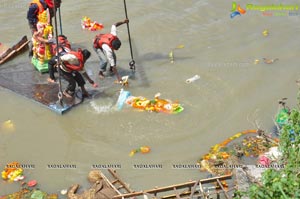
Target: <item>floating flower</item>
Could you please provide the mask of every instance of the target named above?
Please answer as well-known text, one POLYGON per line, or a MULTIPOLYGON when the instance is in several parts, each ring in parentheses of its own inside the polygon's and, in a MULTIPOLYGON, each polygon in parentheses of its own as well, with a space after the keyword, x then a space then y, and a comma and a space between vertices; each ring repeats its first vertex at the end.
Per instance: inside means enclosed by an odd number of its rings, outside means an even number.
POLYGON ((103 30, 102 29, 104 28, 103 24, 99 23, 95 21, 91 22, 91 19, 89 17, 85 16, 84 16, 81 21, 82 30, 83 29, 87 29, 91 31, 103 30))
POLYGON ((131 157, 135 154, 139 152, 141 152, 143 154, 149 153, 151 150, 149 146, 141 146, 140 148, 131 150, 131 151, 129 155, 131 157))

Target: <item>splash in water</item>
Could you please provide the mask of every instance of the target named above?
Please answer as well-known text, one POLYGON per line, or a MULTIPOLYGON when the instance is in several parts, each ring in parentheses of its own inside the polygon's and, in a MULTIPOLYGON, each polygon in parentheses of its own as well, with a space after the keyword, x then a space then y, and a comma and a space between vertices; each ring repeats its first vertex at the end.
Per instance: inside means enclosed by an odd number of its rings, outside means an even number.
POLYGON ((102 113, 106 113, 114 111, 114 107, 112 103, 106 104, 98 104, 94 101, 91 101, 90 103, 90 107, 92 108, 94 112, 98 114, 102 113))

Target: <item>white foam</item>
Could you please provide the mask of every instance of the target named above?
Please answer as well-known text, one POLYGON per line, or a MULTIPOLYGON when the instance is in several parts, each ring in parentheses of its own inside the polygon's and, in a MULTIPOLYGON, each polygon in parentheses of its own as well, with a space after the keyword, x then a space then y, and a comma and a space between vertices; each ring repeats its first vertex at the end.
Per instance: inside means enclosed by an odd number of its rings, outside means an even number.
POLYGON ((91 100, 90 105, 94 112, 98 114, 102 113, 106 113, 110 112, 114 110, 113 108, 113 104, 109 103, 111 104, 98 104, 94 101, 92 101, 91 100))

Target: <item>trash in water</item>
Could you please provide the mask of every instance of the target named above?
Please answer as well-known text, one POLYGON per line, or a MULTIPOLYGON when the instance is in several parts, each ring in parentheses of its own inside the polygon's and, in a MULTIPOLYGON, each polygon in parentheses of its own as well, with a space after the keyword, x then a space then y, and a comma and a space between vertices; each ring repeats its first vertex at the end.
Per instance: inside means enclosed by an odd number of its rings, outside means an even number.
POLYGON ((170 51, 169 55, 170 63, 174 63, 174 60, 173 51, 174 50, 170 51))
POLYGON ((66 195, 68 191, 67 189, 64 189, 60 191, 61 195, 66 195))
POLYGON ((160 93, 157 93, 154 99, 150 100, 144 97, 140 96, 136 97, 134 96, 130 96, 126 99, 126 103, 134 108, 151 112, 162 112, 172 114, 174 114, 182 112, 185 109, 177 102, 172 102, 171 100, 165 99, 160 98, 160 93))
POLYGON ((177 49, 181 49, 185 47, 183 46, 185 45, 181 44, 177 46, 169 52, 169 55, 170 63, 174 63, 174 50, 177 49))
POLYGON ((128 155, 131 157, 135 154, 139 152, 141 152, 143 154, 149 153, 151 150, 149 146, 142 146, 137 149, 135 149, 131 150, 130 154, 128 155))
POLYGON ((2 126, 1 126, 4 131, 6 131, 11 132, 15 130, 14 124, 12 120, 8 120, 4 122, 3 122, 2 126))
POLYGON ((201 78, 200 77, 199 75, 196 75, 186 80, 186 83, 191 83, 201 78))
POLYGON ((95 21, 92 22, 90 18, 86 16, 84 16, 81 21, 82 30, 83 29, 87 29, 91 31, 102 30, 104 28, 103 24, 99 23, 95 21))
POLYGON ((5 196, 0 197, 0 198, 7 199, 13 198, 14 199, 20 198, 33 199, 58 199, 58 195, 56 194, 49 194, 43 191, 34 189, 32 190, 27 188, 23 188, 19 191, 5 196))
POLYGON ((264 63, 269 64, 275 63, 273 62, 280 60, 277 58, 273 59, 263 58, 264 63))
POLYGON ((256 59, 254 62, 254 64, 259 64, 260 60, 256 59))
POLYGON ((29 187, 33 187, 37 185, 37 181, 36 180, 32 180, 27 183, 27 184, 29 187))
POLYGON ((267 29, 262 32, 263 36, 265 36, 265 37, 269 35, 269 31, 267 29))
POLYGON ((122 109, 125 102, 128 97, 132 95, 131 94, 129 91, 125 91, 124 89, 121 89, 120 94, 117 101, 116 105, 118 110, 121 110, 122 109))
POLYGON ((123 76, 122 75, 121 80, 120 82, 116 80, 114 83, 119 84, 123 86, 129 86, 129 81, 128 83, 129 76, 123 76))
POLYGON ((12 162, 12 163, 7 164, 1 174, 2 174, 2 178, 3 180, 16 181, 20 181, 24 179, 23 173, 23 169, 21 167, 20 163, 16 162, 12 162))

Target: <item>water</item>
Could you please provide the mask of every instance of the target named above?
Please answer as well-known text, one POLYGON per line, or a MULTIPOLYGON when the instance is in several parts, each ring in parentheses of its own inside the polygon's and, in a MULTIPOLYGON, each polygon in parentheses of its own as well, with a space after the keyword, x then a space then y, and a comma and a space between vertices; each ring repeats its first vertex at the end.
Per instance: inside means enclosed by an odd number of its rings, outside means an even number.
MULTIPOLYGON (((15 126, 15 132, 1 132, 0 145, 0 169, 4 168, 5 164, 12 161, 35 165, 35 169, 25 170, 26 179, 37 179, 42 189, 55 193, 76 182, 87 187, 86 176, 93 164, 107 164, 122 165, 117 173, 136 190, 140 190, 198 179, 207 176, 194 169, 173 169, 172 164, 193 164, 215 144, 240 131, 256 128, 257 123, 262 129, 271 130, 274 123, 272 119, 277 110, 277 100, 287 96, 289 106, 295 106, 297 87, 295 82, 299 77, 298 67, 299 37, 299 25, 300 16, 277 16, 268 17, 257 11, 249 11, 244 15, 230 19, 231 2, 213 1, 180 0, 166 1, 130 0, 127 4, 134 55, 137 65, 137 80, 131 80, 129 90, 133 95, 151 98, 159 91, 163 98, 179 101, 185 108, 182 113, 176 115, 142 112, 127 108, 117 112, 113 107, 117 99, 118 85, 105 85, 98 79, 102 93, 99 99, 89 101, 62 116, 58 115, 31 101, 4 89, 0 89, 0 101, 1 107, 0 122, 11 119, 15 126), (132 157, 127 156, 131 150, 145 145, 151 146, 152 152, 146 155, 138 154, 132 157), (134 169, 134 164, 155 164, 162 165, 162 169, 134 169), (46 167, 53 164, 75 164, 77 169, 50 169, 46 167), (262 57, 279 58, 278 62, 269 65, 262 63, 262 57), (202 78, 187 85, 185 80, 197 74, 202 78), (172 49, 174 54, 174 63, 170 63, 168 55, 172 49), (261 34, 266 28, 269 32, 269 36, 265 37, 261 34), (181 44, 185 46, 181 49, 173 49, 181 44), (260 64, 253 64, 256 59, 261 59, 260 64)), ((86 67, 93 71, 93 79, 97 78, 98 64, 97 56, 92 50, 92 39, 96 33, 82 30, 80 24, 81 17, 86 16, 105 25, 103 32, 109 31, 111 24, 124 19, 123 1, 99 1, 75 0, 63 2, 61 10, 62 16, 63 32, 73 44, 85 47, 92 51, 92 55, 86 67)), ((13 45, 21 36, 30 34, 26 19, 28 1, 15 1, 1 0, 0 5, 1 36, 0 42, 8 46, 13 45)), ((118 28, 118 34, 122 41, 122 47, 117 53, 119 67, 128 70, 130 55, 126 24, 118 28)), ((0 196, 17 190, 17 185, 0 181, 0 196)), ((264 0, 251 2, 255 4, 281 3, 264 0)), ((297 4, 297 1, 289 0, 286 4, 297 4)), ((18 58, 27 61, 27 57, 24 55, 18 58)), ((246 8, 245 2, 237 2, 246 8)))

